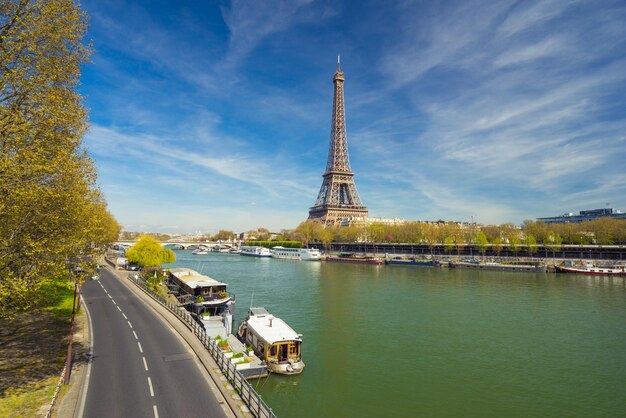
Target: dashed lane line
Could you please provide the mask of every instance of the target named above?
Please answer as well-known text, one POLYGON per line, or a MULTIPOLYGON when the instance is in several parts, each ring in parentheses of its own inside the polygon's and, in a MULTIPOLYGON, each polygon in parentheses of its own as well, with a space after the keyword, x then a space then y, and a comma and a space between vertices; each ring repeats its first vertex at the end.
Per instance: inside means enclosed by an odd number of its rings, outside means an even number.
MULTIPOLYGON (((121 308, 120 308, 112 297, 104 287, 101 282, 98 282, 107 295, 112 301, 116 306, 126 320, 130 328, 133 329, 133 327, 131 323, 125 313, 123 313, 121 308)), ((154 391, 151 379, 150 377, 147 377, 150 393, 151 397, 154 397, 154 391)), ((159 418, 158 410, 157 405, 153 405, 154 418, 159 418)), ((148 371, 148 367, 147 362, 145 356, 142 356, 142 359, 145 371, 148 371)), ((143 349, 140 342, 137 341, 139 351, 143 354, 143 349)), ((138 334, 133 330, 133 334, 136 340, 138 340, 138 334)))

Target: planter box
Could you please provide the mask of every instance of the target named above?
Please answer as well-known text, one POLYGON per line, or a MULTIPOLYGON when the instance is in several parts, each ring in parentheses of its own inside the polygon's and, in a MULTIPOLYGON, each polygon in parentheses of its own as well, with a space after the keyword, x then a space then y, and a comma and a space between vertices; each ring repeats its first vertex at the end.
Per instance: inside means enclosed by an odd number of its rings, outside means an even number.
POLYGON ((234 352, 230 351, 231 352, 227 352, 223 351, 222 353, 223 353, 225 357, 230 359, 234 354, 234 352))
POLYGON ((247 362, 249 363, 236 363, 235 365, 237 370, 248 369, 250 368, 251 363, 247 362))

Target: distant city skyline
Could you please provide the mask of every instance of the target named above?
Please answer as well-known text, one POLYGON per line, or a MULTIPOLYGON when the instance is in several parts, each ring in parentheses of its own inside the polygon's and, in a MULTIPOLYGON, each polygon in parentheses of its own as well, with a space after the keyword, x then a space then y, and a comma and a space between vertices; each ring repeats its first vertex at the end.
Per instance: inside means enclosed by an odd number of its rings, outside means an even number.
POLYGON ((423 220, 475 221, 483 224, 511 222, 606 206, 626 210, 626 26, 626 4, 619 1, 500 1, 396 2, 297 1, 165 2, 85 1, 81 5, 89 15, 91 28, 87 38, 93 41, 95 53, 83 73, 81 91, 90 110, 91 128, 84 141, 99 170, 99 181, 113 215, 129 231, 180 232, 293 228, 306 219, 318 193, 327 158, 332 111, 333 79, 338 52, 345 75, 345 104, 350 160, 361 198, 371 216, 423 220))

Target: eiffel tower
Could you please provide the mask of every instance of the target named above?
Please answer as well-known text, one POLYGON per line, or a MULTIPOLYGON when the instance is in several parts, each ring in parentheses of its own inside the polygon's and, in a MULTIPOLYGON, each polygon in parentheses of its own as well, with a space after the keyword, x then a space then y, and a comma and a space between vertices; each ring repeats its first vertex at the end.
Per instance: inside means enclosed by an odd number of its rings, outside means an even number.
POLYGON ((323 181, 315 205, 309 209, 309 220, 316 220, 327 226, 331 226, 341 219, 347 217, 368 217, 368 208, 361 203, 354 180, 354 175, 351 170, 349 160, 345 119, 344 96, 343 86, 345 77, 340 67, 340 60, 338 56, 338 67, 333 77, 334 89, 334 99, 328 159, 325 173, 323 175, 323 181))

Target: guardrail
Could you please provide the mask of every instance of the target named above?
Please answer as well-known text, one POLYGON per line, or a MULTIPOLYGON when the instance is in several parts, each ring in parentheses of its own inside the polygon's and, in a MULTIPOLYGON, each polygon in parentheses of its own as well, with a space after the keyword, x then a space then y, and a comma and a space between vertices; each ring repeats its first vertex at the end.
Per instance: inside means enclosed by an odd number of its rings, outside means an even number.
POLYGON ((127 277, 152 298, 162 305, 182 321, 187 324, 199 340, 208 351, 219 367, 222 372, 237 392, 252 414, 260 418, 275 418, 277 417, 251 385, 247 381, 243 375, 237 370, 235 365, 225 356, 215 340, 209 337, 201 326, 193 318, 187 311, 181 309, 170 301, 156 294, 145 285, 142 280, 136 275, 131 274, 127 277))

